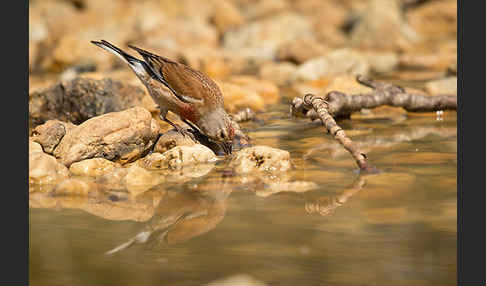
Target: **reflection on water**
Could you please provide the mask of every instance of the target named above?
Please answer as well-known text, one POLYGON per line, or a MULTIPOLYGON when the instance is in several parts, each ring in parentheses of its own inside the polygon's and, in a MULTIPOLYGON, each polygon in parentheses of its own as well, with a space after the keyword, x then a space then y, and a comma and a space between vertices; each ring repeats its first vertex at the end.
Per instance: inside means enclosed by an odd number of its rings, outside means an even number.
POLYGON ((201 177, 185 179, 182 183, 166 181, 136 196, 121 192, 100 191, 98 195, 86 197, 51 196, 41 193, 30 193, 30 280, 32 285, 200 285, 215 279, 239 273, 247 273, 271 285, 451 285, 456 283, 456 216, 457 148, 456 113, 445 112, 438 121, 435 114, 410 115, 403 119, 362 116, 340 122, 346 131, 366 152, 371 162, 384 173, 359 177, 354 161, 316 124, 303 119, 289 120, 288 105, 283 104, 260 116, 265 125, 255 122, 242 124, 256 144, 268 145, 290 151, 295 168, 285 174, 241 176, 232 173, 223 162, 201 177))

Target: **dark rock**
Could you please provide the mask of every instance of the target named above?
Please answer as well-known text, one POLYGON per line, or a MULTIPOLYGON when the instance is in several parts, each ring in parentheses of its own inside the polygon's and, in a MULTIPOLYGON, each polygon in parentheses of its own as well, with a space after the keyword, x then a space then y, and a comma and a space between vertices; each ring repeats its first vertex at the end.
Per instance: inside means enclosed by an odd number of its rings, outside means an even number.
POLYGON ((61 121, 79 124, 90 118, 110 112, 119 111, 142 104, 143 97, 147 96, 144 90, 140 88, 109 79, 96 80, 85 78, 78 78, 68 81, 63 81, 46 89, 30 93, 29 98, 29 124, 30 130, 50 119, 57 119, 61 121))

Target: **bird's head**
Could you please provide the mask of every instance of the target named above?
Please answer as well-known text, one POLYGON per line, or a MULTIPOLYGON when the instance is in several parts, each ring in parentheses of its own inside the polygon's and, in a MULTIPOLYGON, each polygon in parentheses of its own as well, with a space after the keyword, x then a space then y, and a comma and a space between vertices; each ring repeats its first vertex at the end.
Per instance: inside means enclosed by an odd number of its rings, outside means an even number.
POLYGON ((218 110, 219 111, 212 112, 200 121, 199 127, 204 135, 208 136, 212 140, 216 142, 221 144, 226 153, 230 154, 232 149, 233 141, 235 134, 235 130, 232 122, 228 114, 223 110, 222 111, 218 110))

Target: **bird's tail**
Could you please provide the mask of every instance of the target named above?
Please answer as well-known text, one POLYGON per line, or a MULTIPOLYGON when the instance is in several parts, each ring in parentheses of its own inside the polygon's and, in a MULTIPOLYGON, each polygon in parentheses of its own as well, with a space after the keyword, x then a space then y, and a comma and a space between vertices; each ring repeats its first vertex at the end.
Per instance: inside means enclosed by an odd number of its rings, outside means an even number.
POLYGON ((142 232, 141 232, 131 239, 124 243, 120 245, 109 251, 105 252, 106 255, 111 255, 122 250, 127 248, 132 245, 136 243, 145 243, 148 239, 152 233, 151 231, 144 231, 142 232))
POLYGON ((111 53, 112 53, 128 64, 137 75, 143 75, 152 74, 150 69, 145 62, 130 55, 114 45, 104 40, 99 41, 90 41, 95 45, 106 50, 111 53))

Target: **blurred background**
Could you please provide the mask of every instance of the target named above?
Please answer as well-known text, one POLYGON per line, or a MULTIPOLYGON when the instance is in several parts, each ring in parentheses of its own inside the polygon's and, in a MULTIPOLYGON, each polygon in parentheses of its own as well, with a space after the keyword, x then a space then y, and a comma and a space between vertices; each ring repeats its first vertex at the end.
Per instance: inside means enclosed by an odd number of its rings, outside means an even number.
MULTIPOLYGON (((457 111, 437 113, 407 113, 404 109, 384 106, 356 113, 339 123, 383 173, 361 181, 357 176, 355 163, 346 151, 328 135, 324 135, 318 122, 290 118, 289 105, 291 99, 309 92, 319 94, 334 90, 350 93, 370 92, 369 88, 357 84, 354 77, 359 74, 396 83, 425 94, 457 94, 457 0, 138 0, 29 0, 29 49, 30 117, 36 125, 53 118, 80 124, 67 115, 60 96, 74 90, 73 102, 98 106, 89 95, 93 91, 120 97, 112 105, 119 110, 140 104, 155 114, 157 109, 144 87, 130 69, 116 57, 89 42, 104 39, 139 57, 126 46, 131 44, 187 64, 208 74, 222 89, 226 108, 231 114, 249 106, 261 121, 243 123, 242 127, 256 145, 264 145, 289 151, 296 168, 282 175, 282 182, 309 181, 320 187, 310 192, 300 192, 292 187, 275 191, 268 185, 281 179, 238 176, 226 178, 227 168, 219 163, 206 175, 169 184, 162 183, 130 200, 115 200, 110 197, 54 196, 44 189, 29 193, 30 232, 29 259, 29 278, 32 285, 261 285, 456 285, 457 251, 457 111), (110 257, 101 254, 129 240, 147 227, 157 228, 170 218, 187 210, 207 214, 206 219, 181 222, 174 235, 179 242, 172 244, 163 241, 156 247, 138 244, 110 257), (264 282, 205 284, 211 281, 240 273, 246 273, 264 282), (85 85, 70 81, 78 77, 118 81, 117 86, 108 81, 85 90, 85 85), (36 92, 53 86, 50 92, 36 92), (58 89, 60 80, 68 83, 58 89)), ((133 176, 142 183, 150 180, 133 176)), ((171 127, 158 121, 162 129, 171 127)))
MULTIPOLYGON (((270 81, 280 87, 289 86, 299 92, 321 90, 333 77, 369 74, 385 77, 425 81, 455 76, 457 57, 457 3, 453 0, 217 0, 160 0, 120 1, 98 0, 31 0, 29 4, 29 71, 31 88, 48 85, 59 80, 67 80, 79 76, 97 78, 110 77, 138 85, 138 80, 122 62, 91 44, 91 40, 105 39, 123 48, 132 44, 167 57, 178 60, 203 71, 216 80, 224 81, 236 75, 250 75, 270 81), (298 86, 303 82, 315 83, 310 85, 298 86)), ((434 93, 433 88, 427 92, 434 93)))

